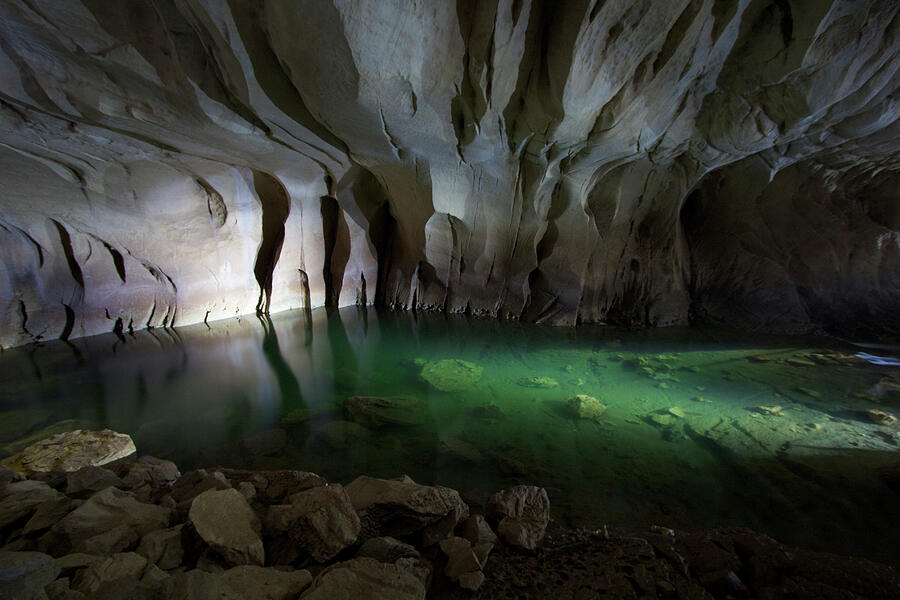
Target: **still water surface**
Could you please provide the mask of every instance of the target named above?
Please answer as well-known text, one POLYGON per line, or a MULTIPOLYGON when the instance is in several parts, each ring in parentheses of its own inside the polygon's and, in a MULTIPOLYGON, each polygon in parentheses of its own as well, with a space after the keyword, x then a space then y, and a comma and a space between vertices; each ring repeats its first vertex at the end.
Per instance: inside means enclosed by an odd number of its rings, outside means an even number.
POLYGON ((883 467, 900 462, 900 428, 874 422, 868 410, 900 414, 899 370, 889 350, 866 349, 829 339, 754 337, 704 329, 625 330, 600 326, 560 328, 428 314, 347 310, 280 313, 269 320, 250 317, 169 330, 160 329, 22 347, 0 353, 0 456, 12 453, 33 441, 66 429, 107 427, 133 435, 140 453, 169 458, 183 467, 298 468, 344 483, 361 474, 392 477, 406 473, 421 483, 451 485, 477 504, 502 487, 519 482, 547 487, 555 516, 568 525, 639 530, 653 524, 686 530, 731 525, 752 527, 792 544, 900 564, 900 489, 892 491, 883 467), (591 396, 607 407, 603 414, 580 419, 569 402, 577 393, 591 396), (382 397, 388 402, 350 412, 345 400, 352 396, 382 397))

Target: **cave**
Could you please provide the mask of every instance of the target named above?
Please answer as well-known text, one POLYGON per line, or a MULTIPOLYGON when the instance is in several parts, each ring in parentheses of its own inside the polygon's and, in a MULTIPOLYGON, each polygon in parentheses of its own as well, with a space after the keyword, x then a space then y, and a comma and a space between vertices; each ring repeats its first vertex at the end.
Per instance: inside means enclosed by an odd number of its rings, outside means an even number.
POLYGON ((0 477, 0 596, 14 598, 401 598, 746 598, 897 597, 900 581, 900 347, 900 4, 886 0, 169 0, 6 0, 0 3, 0 477))

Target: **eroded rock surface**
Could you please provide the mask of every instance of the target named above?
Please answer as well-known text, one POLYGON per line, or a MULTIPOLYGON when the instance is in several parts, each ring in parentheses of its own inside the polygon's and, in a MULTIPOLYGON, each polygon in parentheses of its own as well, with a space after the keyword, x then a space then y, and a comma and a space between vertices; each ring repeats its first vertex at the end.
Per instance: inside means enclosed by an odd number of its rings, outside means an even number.
POLYGON ((757 328, 802 331, 818 328, 895 334, 900 277, 896 92, 898 4, 876 0, 823 0, 809 3, 700 0, 560 3, 535 0, 455 3, 313 2, 122 4, 75 0, 50 3, 12 0, 0 7, 0 165, 0 278, 0 345, 190 323, 264 309, 373 303, 476 313, 559 323, 608 320, 657 325, 684 323, 691 317, 757 328))

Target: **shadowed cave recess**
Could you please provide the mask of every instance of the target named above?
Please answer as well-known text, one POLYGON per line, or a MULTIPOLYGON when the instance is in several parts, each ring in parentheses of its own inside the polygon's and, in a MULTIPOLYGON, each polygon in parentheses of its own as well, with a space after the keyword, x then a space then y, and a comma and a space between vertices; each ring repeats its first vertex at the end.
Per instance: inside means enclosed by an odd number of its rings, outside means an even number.
POLYGON ((11 0, 0 5, 0 176, 1 346, 202 322, 263 310, 362 304, 453 312, 564 325, 598 322, 658 326, 709 323, 745 330, 881 338, 900 334, 900 207, 898 200, 898 4, 879 1, 680 0, 669 2, 566 1, 346 2, 277 0, 216 2, 11 0))

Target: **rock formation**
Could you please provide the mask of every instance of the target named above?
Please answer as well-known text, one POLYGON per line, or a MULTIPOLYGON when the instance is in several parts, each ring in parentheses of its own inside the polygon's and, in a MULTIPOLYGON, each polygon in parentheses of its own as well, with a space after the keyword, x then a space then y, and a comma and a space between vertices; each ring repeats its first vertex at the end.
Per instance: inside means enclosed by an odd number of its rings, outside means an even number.
POLYGON ((356 303, 460 311, 562 324, 605 320, 666 326, 700 319, 750 328, 897 335, 896 310, 900 304, 900 223, 897 100, 900 4, 878 0, 636 0, 509 0, 406 3, 394 0, 149 1, 11 0, 0 5, 0 345, 205 321, 253 311, 356 303))

